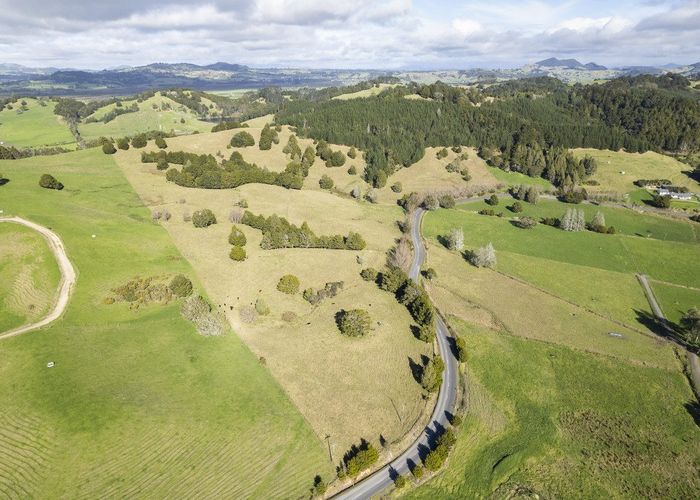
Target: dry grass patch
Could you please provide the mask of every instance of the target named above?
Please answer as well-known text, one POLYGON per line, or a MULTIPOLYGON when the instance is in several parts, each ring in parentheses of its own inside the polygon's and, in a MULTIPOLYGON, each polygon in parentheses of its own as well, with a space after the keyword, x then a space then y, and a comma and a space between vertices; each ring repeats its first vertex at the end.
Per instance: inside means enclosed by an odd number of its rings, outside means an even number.
POLYGON ((426 148, 424 157, 413 165, 401 169, 390 177, 385 188, 381 190, 380 200, 384 202, 394 202, 405 193, 416 192, 447 191, 462 189, 469 186, 483 186, 487 188, 496 186, 499 182, 488 170, 484 162, 477 156, 476 151, 470 148, 463 148, 462 153, 456 153, 448 148, 448 157, 438 160, 435 154, 443 148, 432 148, 426 148), (468 168, 471 178, 467 183, 459 172, 450 173, 446 170, 446 166, 464 153, 468 153, 468 159, 460 161, 462 168, 468 168), (399 181, 403 187, 403 192, 398 194, 391 191, 390 186, 399 181))
MULTIPOLYGON (((381 433, 388 441, 400 438, 418 419, 424 405, 419 385, 412 378, 409 361, 429 352, 430 347, 414 338, 410 329, 411 317, 393 296, 362 280, 358 273, 364 267, 382 268, 386 253, 399 235, 396 221, 404 217, 397 206, 372 205, 313 189, 289 190, 275 186, 248 184, 232 190, 187 189, 168 182, 153 164, 142 164, 137 154, 127 151, 118 153, 115 158, 141 198, 155 210, 170 209, 172 220, 163 223, 182 253, 192 264, 216 306, 227 315, 236 332, 265 363, 321 438, 330 435, 336 457, 361 437, 377 441, 381 433), (262 236, 258 230, 239 224, 247 239, 246 250, 248 257, 244 262, 233 262, 228 255, 230 247, 227 241, 231 226, 227 219, 235 201, 246 199, 251 212, 267 216, 277 214, 298 225, 305 221, 319 235, 359 232, 367 242, 367 248, 359 252, 318 249, 262 250, 259 246, 262 236), (301 293, 291 296, 276 291, 277 281, 285 274, 293 274, 301 280, 301 289, 323 286, 327 282, 344 281, 344 290, 314 307, 302 298, 301 293), (367 309, 372 317, 372 332, 362 339, 348 339, 340 334, 335 323, 335 312, 356 307, 367 309), (183 220, 183 214, 209 207, 220 222, 206 229, 198 229, 183 220), (250 315, 246 313, 261 297, 270 309, 269 315, 250 315)), ((171 140, 173 151, 198 139, 214 141, 209 134, 171 140)), ((256 152, 273 157, 286 141, 283 136, 272 152, 256 152)), ((317 159, 312 171, 346 170, 327 168, 317 159)), ((230 137, 233 131, 220 134, 230 137)))
POLYGON ((343 94, 334 97, 331 99, 340 100, 347 100, 361 98, 366 98, 375 96, 390 88, 393 88, 397 86, 397 84, 385 84, 383 83, 372 86, 371 88, 351 93, 343 94))
POLYGON ((639 179, 670 179, 675 186, 686 186, 692 191, 698 191, 700 185, 682 172, 690 170, 690 167, 670 157, 653 152, 639 153, 629 153, 621 151, 616 151, 589 149, 576 149, 572 151, 577 158, 589 155, 596 159, 598 168, 592 179, 599 182, 600 186, 585 186, 588 191, 612 191, 620 193, 627 193, 639 188, 632 183, 639 179))

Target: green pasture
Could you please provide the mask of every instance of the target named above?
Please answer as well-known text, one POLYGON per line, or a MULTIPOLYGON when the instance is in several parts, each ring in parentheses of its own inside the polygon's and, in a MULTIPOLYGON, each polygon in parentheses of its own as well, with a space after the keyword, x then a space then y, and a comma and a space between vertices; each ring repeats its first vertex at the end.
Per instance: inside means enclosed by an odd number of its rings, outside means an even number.
POLYGON ((57 115, 53 111, 56 104, 52 101, 46 100, 42 103, 36 99, 26 98, 20 98, 17 102, 12 103, 13 109, 3 109, 0 113, 0 142, 7 146, 13 146, 19 148, 53 147, 58 146, 71 149, 75 147, 75 140, 66 123, 57 115), (26 102, 26 106, 22 106, 21 101, 26 102))

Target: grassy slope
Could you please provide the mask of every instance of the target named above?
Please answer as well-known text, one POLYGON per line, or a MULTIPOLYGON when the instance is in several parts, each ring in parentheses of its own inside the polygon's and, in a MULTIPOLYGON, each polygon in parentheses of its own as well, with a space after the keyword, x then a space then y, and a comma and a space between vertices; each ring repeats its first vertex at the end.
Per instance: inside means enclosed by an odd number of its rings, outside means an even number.
MULTIPOLYGON (((406 309, 393 296, 362 280, 358 272, 365 266, 380 268, 399 233, 396 223, 402 216, 398 206, 374 205, 319 191, 317 178, 328 171, 339 179, 351 178, 343 168, 328 168, 317 158, 302 190, 288 190, 275 186, 248 184, 235 189, 213 190, 184 188, 165 181, 163 172, 158 172, 153 164, 140 163, 140 151, 133 149, 115 154, 117 162, 144 202, 154 210, 168 209, 174 216, 165 226, 180 250, 196 270, 211 297, 223 307, 237 332, 256 354, 265 358, 269 369, 311 424, 320 438, 330 435, 335 457, 362 437, 377 442, 381 433, 390 443, 403 435, 418 418, 424 406, 419 385, 413 380, 408 359, 417 360, 431 348, 413 336, 410 329, 411 319, 406 309), (227 240, 231 227, 226 218, 239 199, 246 199, 251 212, 267 215, 278 214, 299 225, 305 220, 317 234, 347 234, 349 230, 361 233, 369 246, 361 252, 315 249, 290 249, 264 250, 260 248, 261 232, 243 225, 238 226, 248 238, 246 262, 236 263, 229 258, 230 245, 227 240), (290 297, 275 290, 279 277, 290 272, 300 278, 302 290, 308 287, 322 288, 326 282, 344 281, 344 289, 338 296, 315 307, 303 300, 300 293, 290 297), (373 333, 361 339, 349 339, 339 334, 334 318, 339 309, 367 308, 373 320, 373 333), (220 223, 205 230, 195 229, 182 215, 202 208, 212 209, 220 223), (254 324, 242 322, 240 313, 243 307, 254 304, 259 296, 270 306, 271 313, 256 320, 254 324), (280 318, 287 310, 297 314, 299 318, 289 324, 280 318)), ((230 154, 226 147, 236 130, 174 138, 168 141, 169 149, 230 154)), ((260 151, 257 146, 239 149, 245 160, 280 171, 289 160, 281 151, 288 139, 289 131, 285 128, 278 143, 269 151, 260 151)), ((246 129, 258 140, 260 132, 259 126, 246 129)), ((302 149, 312 141, 300 140, 302 149)), ((146 150, 154 149, 152 141, 146 150)))
MULTIPOLYGON (((197 131, 202 132, 211 130, 212 124, 198 119, 195 113, 172 100, 158 94, 138 104, 140 112, 128 113, 119 116, 105 124, 100 122, 81 124, 79 128, 81 135, 86 139, 93 139, 101 136, 112 137, 132 136, 138 133, 153 130, 161 130, 165 132, 173 131, 178 134, 197 131), (172 109, 162 111, 160 106, 165 103, 169 104, 172 109), (181 119, 185 119, 185 123, 181 123, 181 119), (153 105, 159 106, 154 110, 153 105)), ((92 116, 99 119, 115 108, 113 104, 96 110, 92 116)), ((125 101, 123 105, 125 108, 130 106, 134 101, 125 101)))
POLYGON ((539 187, 542 190, 546 191, 555 189, 553 185, 546 179, 539 177, 531 177, 518 172, 507 172, 499 168, 495 167, 486 166, 489 172, 500 182, 509 185, 531 185, 539 187))
POLYGON ((475 498, 489 496, 495 489, 497 497, 536 492, 543 497, 613 498, 618 497, 690 498, 700 487, 695 467, 700 456, 699 430, 684 405, 694 398, 681 373, 632 365, 562 347, 532 342, 453 321, 467 342, 470 355, 467 372, 470 383, 469 409, 447 469, 434 480, 410 495, 416 498, 475 498))
POLYGON ((651 284, 654 293, 664 313, 671 322, 678 323, 681 317, 692 307, 700 307, 700 289, 693 289, 671 285, 672 284, 662 283, 652 281, 651 284))
POLYGON ((0 284, 0 333, 27 323, 41 319, 48 311, 53 301, 60 277, 58 267, 49 248, 41 236, 31 229, 12 223, 0 223, 0 284))
POLYGON ((54 114, 55 103, 51 101, 46 102, 46 106, 41 106, 38 100, 27 98, 13 103, 14 110, 3 109, 0 113, 0 142, 20 148, 25 148, 49 146, 60 146, 70 148, 74 146, 75 140, 68 127, 59 116, 54 114), (27 102, 28 111, 17 115, 17 110, 21 108, 22 100, 27 102))
POLYGON ((122 305, 103 305, 101 301, 111 289, 132 277, 193 272, 162 229, 150 221, 149 214, 111 159, 94 150, 0 164, 12 182, 2 188, 4 212, 18 214, 54 229, 63 239, 79 275, 76 290, 64 317, 47 329, 2 341, 0 361, 0 438, 5 455, 0 473, 0 492, 7 491, 12 496, 48 496, 70 497, 121 496, 165 497, 174 495, 207 497, 296 496, 304 492, 313 473, 329 471, 323 446, 265 369, 233 333, 220 338, 203 338, 179 315, 177 304, 148 306, 135 313, 122 305), (61 193, 38 188, 37 176, 46 171, 54 172, 67 187, 61 193), (45 368, 47 360, 57 363, 54 369, 45 368))
POLYGON ((576 157, 591 156, 597 160, 598 168, 592 179, 599 182, 600 186, 586 186, 586 189, 593 191, 613 191, 621 193, 627 193, 638 189, 633 183, 639 179, 653 179, 662 178, 671 180, 674 185, 687 187, 696 192, 700 189, 699 185, 683 172, 689 170, 688 166, 670 157, 652 152, 642 154, 590 149, 575 149, 574 153, 576 157))

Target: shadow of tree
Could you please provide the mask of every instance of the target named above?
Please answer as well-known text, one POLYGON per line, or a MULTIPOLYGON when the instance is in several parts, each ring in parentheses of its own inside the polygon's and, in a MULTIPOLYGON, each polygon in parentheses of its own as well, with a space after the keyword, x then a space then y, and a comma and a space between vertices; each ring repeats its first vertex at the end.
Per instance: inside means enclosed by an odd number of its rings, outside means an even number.
POLYGON ((419 383, 421 382, 422 374, 425 366, 416 362, 410 357, 408 357, 409 366, 413 377, 416 382, 419 383))

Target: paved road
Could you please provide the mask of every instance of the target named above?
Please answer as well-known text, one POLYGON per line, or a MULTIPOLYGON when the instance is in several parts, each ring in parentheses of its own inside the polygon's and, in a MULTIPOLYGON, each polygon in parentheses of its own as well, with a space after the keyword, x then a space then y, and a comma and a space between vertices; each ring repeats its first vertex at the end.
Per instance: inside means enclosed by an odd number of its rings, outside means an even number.
MULTIPOLYGON (((396 472, 404 475, 410 473, 409 463, 421 464, 419 450, 428 448, 429 436, 433 435, 442 428, 446 428, 448 424, 447 412, 453 412, 458 388, 458 376, 459 368, 458 363, 451 350, 449 338, 450 334, 444 322, 438 316, 437 325, 437 338, 440 354, 445 362, 445 370, 443 374, 443 380, 436 405, 433 411, 430 422, 415 442, 397 458, 383 468, 338 494, 333 498, 342 500, 351 499, 368 499, 392 485, 393 481, 391 476, 396 472)), ((411 266, 409 274, 411 279, 418 281, 421 266, 425 259, 426 251, 420 233, 422 217, 424 213, 424 209, 417 209, 412 219, 412 230, 411 235, 415 251, 414 260, 411 266)))
POLYGON ((67 306, 73 286, 76 280, 76 273, 70 261, 67 256, 62 242, 58 235, 45 227, 19 217, 0 217, 0 222, 9 222, 23 225, 32 229, 40 233, 47 242, 57 261, 61 275, 58 291, 58 296, 53 309, 46 317, 35 323, 23 326, 1 333, 0 334, 0 339, 16 336, 45 326, 59 318, 62 314, 67 306))

